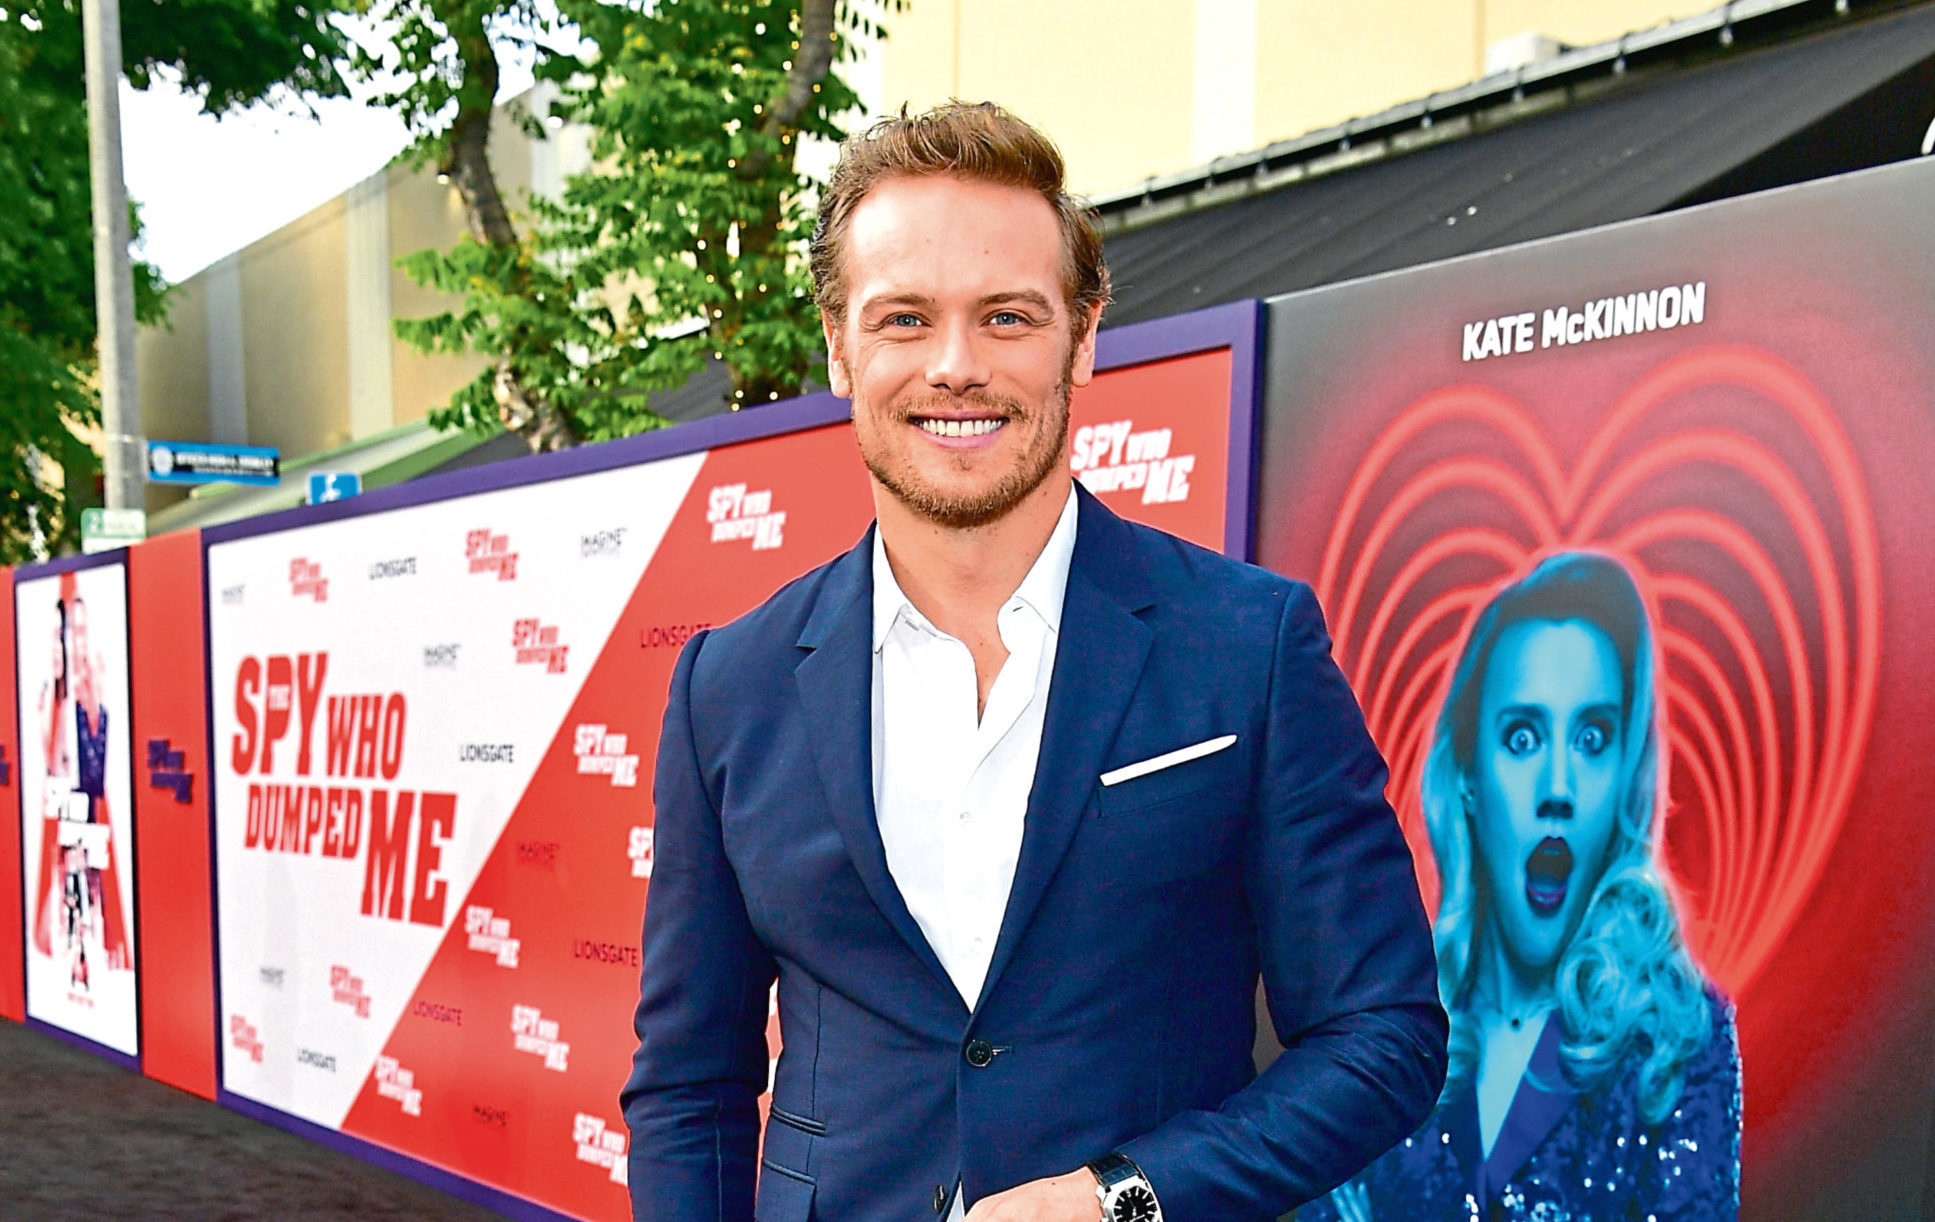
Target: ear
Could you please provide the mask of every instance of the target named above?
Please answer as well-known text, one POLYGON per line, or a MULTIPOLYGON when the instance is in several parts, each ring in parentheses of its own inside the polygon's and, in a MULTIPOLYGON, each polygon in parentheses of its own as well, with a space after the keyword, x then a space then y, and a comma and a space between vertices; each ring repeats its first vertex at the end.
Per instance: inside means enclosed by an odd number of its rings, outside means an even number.
POLYGON ((1461 773, 1458 779, 1458 792, 1462 807, 1467 816, 1473 815, 1475 808, 1475 794, 1469 776, 1461 773))
POLYGON ((1076 342, 1070 369, 1070 384, 1076 387, 1086 386, 1092 381, 1095 369, 1096 340, 1103 303, 1097 303, 1086 310, 1086 318, 1081 335, 1076 342))
POLYGON ((832 393, 840 398, 852 399, 852 385, 839 334, 831 318, 825 311, 821 311, 821 317, 827 362, 828 386, 832 393))

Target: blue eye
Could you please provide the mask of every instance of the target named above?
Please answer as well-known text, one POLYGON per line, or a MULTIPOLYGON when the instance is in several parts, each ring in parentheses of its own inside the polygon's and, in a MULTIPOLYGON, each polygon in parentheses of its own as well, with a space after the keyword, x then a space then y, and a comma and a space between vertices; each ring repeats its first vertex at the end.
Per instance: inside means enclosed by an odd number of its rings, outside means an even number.
POLYGON ((921 321, 919 316, 910 313, 902 312, 890 316, 887 320, 888 325, 898 327, 918 327, 921 321))
POLYGON ((1597 756, 1607 749, 1611 742, 1610 727, 1604 723, 1595 721, 1582 726, 1575 737, 1577 747, 1588 756, 1597 756))
POLYGON ((989 321, 999 326, 1012 326, 1022 324, 1025 320, 1016 312, 1009 310, 1004 310, 996 313, 989 321))
POLYGON ((1537 749, 1541 743, 1541 737, 1537 729, 1529 721, 1515 721, 1507 726, 1503 738, 1503 744, 1508 753, 1522 757, 1537 749))

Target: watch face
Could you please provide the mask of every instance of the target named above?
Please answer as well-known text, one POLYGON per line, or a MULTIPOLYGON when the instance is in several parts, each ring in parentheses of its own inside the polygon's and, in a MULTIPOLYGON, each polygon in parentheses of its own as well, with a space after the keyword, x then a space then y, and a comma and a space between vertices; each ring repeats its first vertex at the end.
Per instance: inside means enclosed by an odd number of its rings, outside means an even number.
POLYGON ((1112 1204, 1109 1222, 1155 1222, 1159 1217, 1155 1198, 1149 1189, 1140 1185, 1131 1185, 1121 1191, 1112 1204))

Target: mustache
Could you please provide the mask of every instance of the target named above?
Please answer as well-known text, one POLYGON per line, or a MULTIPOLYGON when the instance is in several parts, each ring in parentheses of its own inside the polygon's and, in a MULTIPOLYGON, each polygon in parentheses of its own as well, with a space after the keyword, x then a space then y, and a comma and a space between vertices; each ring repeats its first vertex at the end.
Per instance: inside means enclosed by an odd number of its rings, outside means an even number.
POLYGON ((918 418, 950 415, 965 410, 995 413, 1020 422, 1031 419, 1034 413, 1021 401, 1013 397, 979 390, 957 395, 939 392, 916 394, 896 402, 892 409, 896 419, 903 422, 918 418))

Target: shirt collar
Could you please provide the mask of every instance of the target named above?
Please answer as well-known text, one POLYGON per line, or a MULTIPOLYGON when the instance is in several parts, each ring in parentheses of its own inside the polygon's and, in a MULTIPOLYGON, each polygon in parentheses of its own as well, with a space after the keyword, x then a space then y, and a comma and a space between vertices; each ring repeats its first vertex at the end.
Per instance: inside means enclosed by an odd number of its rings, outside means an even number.
MULTIPOLYGON (((1004 609, 1017 601, 1031 607, 1053 632, 1058 632, 1075 543, 1078 514, 1078 501, 1072 480, 1067 500, 1051 535, 1013 595, 1004 604, 1004 609)), ((879 652, 896 622, 904 615, 912 622, 924 626, 928 624, 899 587, 887 558, 883 542, 876 525, 872 553, 873 589, 873 650, 879 652)))

